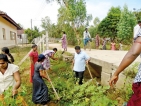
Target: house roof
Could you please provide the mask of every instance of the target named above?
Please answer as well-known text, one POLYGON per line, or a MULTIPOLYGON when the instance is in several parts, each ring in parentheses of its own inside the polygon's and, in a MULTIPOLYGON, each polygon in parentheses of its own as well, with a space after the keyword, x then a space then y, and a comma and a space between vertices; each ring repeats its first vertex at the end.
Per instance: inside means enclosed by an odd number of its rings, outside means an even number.
POLYGON ((10 17, 4 12, 2 11, 0 11, 0 16, 2 17, 12 24, 16 27, 17 27, 17 30, 21 30, 22 28, 10 17))
POLYGON ((24 30, 23 29, 21 30, 17 30, 17 35, 19 35, 24 34, 24 30))

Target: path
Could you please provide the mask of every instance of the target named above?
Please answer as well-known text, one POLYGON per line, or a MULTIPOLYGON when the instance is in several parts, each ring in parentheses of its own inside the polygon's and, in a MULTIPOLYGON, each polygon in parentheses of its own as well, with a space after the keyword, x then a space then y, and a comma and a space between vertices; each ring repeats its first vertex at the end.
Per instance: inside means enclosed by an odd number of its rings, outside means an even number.
MULTIPOLYGON (((118 66, 127 52, 128 51, 119 51, 105 50, 99 50, 93 49, 90 51, 87 49, 85 52, 92 58, 99 60, 106 61, 104 62, 112 63, 116 66, 118 66)), ((48 44, 50 45, 48 46, 53 48, 54 47, 58 48, 58 50, 64 50, 61 48, 61 44, 55 43, 53 44, 48 44)), ((73 47, 68 47, 68 52, 73 53, 75 53, 75 51, 73 47)), ((140 56, 134 61, 137 62, 141 62, 140 56)))

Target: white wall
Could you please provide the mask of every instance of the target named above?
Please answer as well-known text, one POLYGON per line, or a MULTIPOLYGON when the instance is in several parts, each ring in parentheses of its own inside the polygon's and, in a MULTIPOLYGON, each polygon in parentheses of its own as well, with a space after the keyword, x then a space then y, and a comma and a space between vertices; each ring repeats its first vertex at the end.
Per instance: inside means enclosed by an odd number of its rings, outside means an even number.
POLYGON ((9 47, 10 46, 15 46, 17 41, 18 40, 12 40, 10 38, 10 31, 15 32, 16 34, 16 39, 17 39, 17 29, 14 25, 10 23, 6 20, 0 16, 0 48, 4 47, 5 46, 9 47), (5 30, 6 36, 6 40, 3 39, 3 35, 2 28, 6 29, 5 30))

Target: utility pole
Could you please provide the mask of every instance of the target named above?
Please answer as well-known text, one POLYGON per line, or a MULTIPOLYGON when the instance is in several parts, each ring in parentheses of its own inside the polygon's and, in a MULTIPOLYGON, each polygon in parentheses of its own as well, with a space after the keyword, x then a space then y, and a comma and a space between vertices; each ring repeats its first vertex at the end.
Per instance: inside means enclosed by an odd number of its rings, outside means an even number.
POLYGON ((31 37, 33 40, 32 33, 32 18, 31 21, 31 37))

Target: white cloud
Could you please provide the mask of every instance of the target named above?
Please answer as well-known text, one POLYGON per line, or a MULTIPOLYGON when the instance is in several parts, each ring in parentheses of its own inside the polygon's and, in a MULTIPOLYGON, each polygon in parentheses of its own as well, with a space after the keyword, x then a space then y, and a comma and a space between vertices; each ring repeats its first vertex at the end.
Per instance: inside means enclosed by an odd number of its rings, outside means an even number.
MULTIPOLYGON (((41 23, 40 19, 46 17, 44 16, 49 16, 52 22, 55 23, 57 22, 57 17, 59 5, 55 2, 53 2, 49 4, 47 4, 45 0, 0 0, 0 10, 5 12, 13 19, 18 23, 22 24, 25 28, 29 28, 31 27, 31 23, 30 22, 32 18, 33 20, 33 25, 40 27, 41 23)), ((112 4, 111 2, 101 2, 87 1, 86 3, 87 13, 93 15, 93 18, 98 17, 101 19, 103 19, 106 15, 109 9, 111 8, 112 4)), ((91 23, 92 25, 92 22, 91 23)))
POLYGON ((39 27, 40 27, 41 23, 40 19, 46 17, 44 16, 49 16, 52 21, 55 22, 56 22, 57 18, 57 16, 59 5, 57 5, 57 3, 53 2, 55 3, 47 4, 45 0, 0 0, 0 10, 5 12, 14 20, 18 23, 22 24, 25 28, 30 28, 31 26, 31 19, 33 19, 33 26, 35 25, 39 27))
MULTIPOLYGON (((95 17, 99 17, 101 21, 107 14, 107 13, 111 7, 112 5, 112 3, 110 2, 100 2, 96 3, 92 2, 87 2, 86 6, 87 10, 88 15, 89 14, 92 14, 94 20, 95 17)), ((93 23, 92 21, 91 24, 93 23)))

